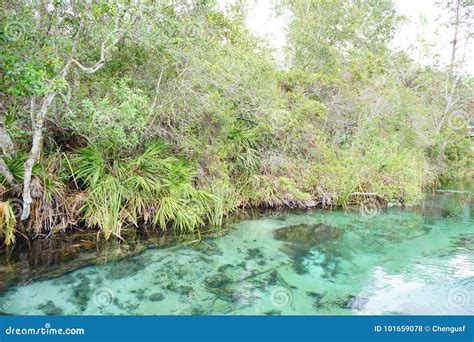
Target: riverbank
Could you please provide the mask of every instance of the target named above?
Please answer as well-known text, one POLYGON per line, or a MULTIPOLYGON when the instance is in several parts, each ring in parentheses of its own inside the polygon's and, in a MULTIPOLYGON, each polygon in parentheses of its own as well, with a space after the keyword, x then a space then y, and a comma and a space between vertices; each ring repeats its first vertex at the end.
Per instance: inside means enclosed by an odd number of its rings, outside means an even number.
POLYGON ((73 14, 68 3, 56 2, 50 8, 56 15, 34 15, 45 12, 40 3, 18 2, 5 9, 8 14, 0 19, 0 27, 19 27, 19 35, 0 36, 1 85, 0 148, 0 244, 11 245, 23 238, 50 237, 70 229, 87 227, 99 231, 98 239, 122 239, 128 228, 194 233, 206 226, 221 226, 226 218, 242 208, 256 208, 365 206, 368 213, 386 205, 412 205, 421 199, 425 190, 443 181, 456 179, 472 169, 474 158, 467 122, 470 114, 472 76, 453 67, 419 65, 403 52, 389 48, 400 18, 392 2, 347 2, 331 8, 323 1, 304 9, 292 1, 280 4, 293 15, 286 48, 288 66, 278 64, 266 43, 247 29, 244 18, 247 9, 239 3, 231 11, 224 11, 215 2, 171 4, 149 1, 142 3, 77 5, 73 14), (314 19, 313 15, 326 17, 330 25, 314 19), (374 35, 360 32, 379 32, 374 35))
MULTIPOLYGON (((14 279, 0 296, 0 310, 9 313, 48 314, 334 314, 366 313, 379 314, 407 313, 422 314, 425 307, 439 314, 472 312, 469 303, 450 305, 449 292, 454 289, 474 290, 469 287, 470 265, 474 265, 474 257, 471 253, 473 213, 472 201, 462 192, 473 188, 464 187, 429 194, 419 206, 404 209, 395 207, 382 210, 372 217, 365 217, 361 211, 310 210, 282 213, 269 212, 230 223, 226 230, 211 232, 198 238, 190 236, 182 240, 149 237, 127 239, 128 243, 111 240, 97 247, 94 236, 89 235, 92 248, 88 251, 74 250, 76 244, 89 237, 77 235, 54 254, 51 248, 32 247, 29 252, 12 256, 10 264, 1 263, 12 273, 21 273, 24 280, 14 279), (67 250, 78 254, 60 257, 67 250), (24 301, 18 299, 26 290, 28 295, 24 301)), ((54 242, 54 238, 37 242, 43 243, 54 242)), ((3 267, 2 280, 6 278, 3 267)))
POLYGON ((208 248, 205 242, 224 236, 233 230, 235 225, 242 221, 263 219, 278 220, 288 215, 305 215, 316 213, 323 215, 329 214, 333 211, 359 216, 361 220, 369 221, 389 210, 405 210, 428 220, 439 217, 447 220, 455 218, 459 215, 462 208, 472 206, 472 182, 466 181, 460 183, 445 185, 434 191, 425 194, 424 200, 419 204, 404 208, 376 206, 375 207, 355 206, 349 208, 335 207, 326 210, 311 208, 307 208, 279 210, 253 210, 241 211, 239 215, 233 215, 226 222, 224 226, 205 229, 193 234, 176 235, 173 231, 168 231, 133 229, 123 231, 123 239, 114 239, 107 241, 97 239, 98 230, 73 230, 44 239, 39 238, 29 241, 19 239, 17 244, 5 249, 0 252, 0 263, 1 287, 0 292, 13 284, 22 284, 37 280, 54 278, 88 265, 116 262, 139 255, 149 248, 181 248, 185 246, 192 246, 198 250, 208 248), (433 198, 457 198, 455 208, 433 202, 433 198))

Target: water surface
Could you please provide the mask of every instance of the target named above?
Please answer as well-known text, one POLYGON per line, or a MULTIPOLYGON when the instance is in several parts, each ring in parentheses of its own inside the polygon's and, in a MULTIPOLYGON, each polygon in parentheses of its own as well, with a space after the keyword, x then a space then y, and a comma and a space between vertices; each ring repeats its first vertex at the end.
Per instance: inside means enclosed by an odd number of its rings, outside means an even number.
POLYGON ((173 314, 198 315, 263 315, 364 314, 474 314, 474 219, 469 187, 465 192, 438 192, 428 196, 421 206, 409 209, 390 208, 378 212, 371 218, 357 210, 311 211, 264 215, 232 224, 228 233, 223 236, 175 246, 146 248, 135 256, 122 260, 90 265, 50 278, 18 283, 8 287, 0 296, 0 311, 9 314, 47 315, 58 314, 164 315, 173 314))

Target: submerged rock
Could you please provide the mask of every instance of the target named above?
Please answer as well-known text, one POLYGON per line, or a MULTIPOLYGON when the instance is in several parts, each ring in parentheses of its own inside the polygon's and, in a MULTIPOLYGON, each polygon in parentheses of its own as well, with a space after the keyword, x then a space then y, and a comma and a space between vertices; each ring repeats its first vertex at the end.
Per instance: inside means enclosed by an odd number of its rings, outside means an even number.
POLYGON ((235 289, 231 287, 225 287, 221 288, 215 288, 208 290, 211 292, 216 296, 216 298, 220 299, 227 302, 234 303, 238 301, 238 298, 237 298, 235 289))
POLYGON ((342 237, 344 231, 342 229, 323 224, 318 224, 312 225, 303 224, 299 225, 275 229, 273 238, 286 242, 282 249, 290 258, 293 263, 293 267, 297 274, 303 274, 307 273, 307 267, 304 262, 314 249, 318 248, 324 256, 324 259, 320 266, 324 268, 325 273, 330 272, 326 275, 333 276, 336 274, 337 264, 337 251, 333 251, 332 245, 342 237))
POLYGON ((324 296, 323 294, 310 291, 311 292, 307 292, 307 295, 313 299, 313 306, 318 309, 321 309, 324 305, 323 300, 324 296))
POLYGON ((276 309, 272 309, 274 310, 267 311, 262 314, 266 315, 273 316, 281 315, 281 311, 276 309))
POLYGON ((161 293, 155 293, 151 294, 148 298, 150 301, 157 302, 164 300, 165 296, 161 293))
POLYGON ((88 304, 91 299, 93 294, 90 287, 90 280, 86 277, 82 278, 81 282, 77 285, 73 287, 73 292, 69 300, 69 301, 77 306, 80 310, 82 312, 86 310, 88 306, 88 304))
POLYGON ((343 230, 339 228, 323 224, 309 225, 305 224, 298 225, 280 228, 274 231, 274 237, 278 240, 298 244, 304 246, 315 246, 328 241, 339 239, 343 234, 343 230))
POLYGON ((135 275, 136 273, 145 268, 146 264, 142 259, 135 258, 133 259, 124 260, 115 263, 111 265, 106 274, 106 278, 110 280, 117 280, 135 275))
POLYGON ((170 283, 165 286, 165 289, 169 290, 169 291, 177 293, 183 295, 188 295, 193 291, 193 287, 185 285, 179 285, 175 283, 170 283))
POLYGON ((246 261, 247 260, 260 259, 264 259, 265 257, 262 251, 258 248, 249 248, 247 251, 246 261))
POLYGON ((38 309, 40 310, 46 315, 52 316, 61 315, 63 314, 63 309, 55 305, 53 301, 49 300, 46 303, 38 305, 37 308, 38 309))
POLYGON ((192 307, 191 311, 191 315, 198 316, 204 315, 206 314, 206 310, 204 308, 198 307, 192 307))
POLYGON ((75 283, 77 281, 75 277, 72 273, 70 273, 58 278, 57 278, 52 281, 52 285, 56 285, 54 286, 60 285, 58 286, 67 285, 71 285, 75 283))
POLYGON ((213 288, 217 288, 222 287, 230 283, 232 280, 230 277, 222 273, 220 273, 213 275, 209 276, 204 279, 204 284, 208 287, 213 288))
POLYGON ((143 288, 139 289, 138 289, 130 291, 132 293, 134 293, 137 299, 137 300, 142 301, 145 299, 145 289, 141 289, 143 288))

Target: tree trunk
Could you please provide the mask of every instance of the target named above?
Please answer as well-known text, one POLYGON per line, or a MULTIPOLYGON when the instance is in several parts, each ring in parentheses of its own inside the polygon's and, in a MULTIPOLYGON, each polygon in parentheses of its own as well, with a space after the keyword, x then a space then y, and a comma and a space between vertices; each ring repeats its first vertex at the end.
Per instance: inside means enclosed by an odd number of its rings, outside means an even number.
POLYGON ((0 121, 0 142, 3 153, 5 156, 10 157, 15 155, 15 151, 13 143, 5 127, 3 118, 1 118, 0 121))
POLYGON ((14 187, 16 186, 16 182, 14 177, 13 175, 6 164, 5 163, 2 157, 0 157, 0 172, 9 184, 14 187))
POLYGON ((32 146, 28 158, 24 164, 23 198, 23 209, 21 217, 21 221, 29 219, 30 209, 32 201, 31 192, 31 186, 32 170, 34 165, 38 159, 41 151, 42 138, 42 134, 44 119, 52 102, 56 96, 56 92, 51 92, 44 98, 41 109, 35 117, 33 137, 32 140, 32 146))

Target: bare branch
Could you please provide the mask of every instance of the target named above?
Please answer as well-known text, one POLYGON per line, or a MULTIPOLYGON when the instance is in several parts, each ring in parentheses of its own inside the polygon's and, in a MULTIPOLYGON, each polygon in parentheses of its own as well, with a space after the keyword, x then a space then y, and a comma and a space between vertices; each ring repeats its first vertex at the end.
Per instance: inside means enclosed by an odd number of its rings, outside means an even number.
POLYGON ((106 61, 106 53, 108 49, 105 47, 105 43, 102 43, 101 47, 100 58, 100 59, 94 66, 90 67, 83 66, 79 61, 74 58, 73 57, 72 61, 77 66, 83 71, 90 74, 94 73, 104 65, 106 61))

